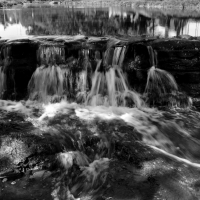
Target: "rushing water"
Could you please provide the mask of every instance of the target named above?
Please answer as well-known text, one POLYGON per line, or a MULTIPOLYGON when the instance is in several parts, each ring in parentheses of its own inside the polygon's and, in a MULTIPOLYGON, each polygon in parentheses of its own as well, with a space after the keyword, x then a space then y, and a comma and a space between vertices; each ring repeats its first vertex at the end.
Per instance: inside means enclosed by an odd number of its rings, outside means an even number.
MULTIPOLYGON (((0 100, 0 122, 2 134, 19 132, 43 137, 51 140, 63 148, 56 158, 62 168, 59 178, 53 183, 52 196, 54 200, 75 199, 96 199, 104 194, 105 199, 192 199, 199 199, 200 143, 199 126, 200 114, 193 106, 189 97, 185 97, 184 105, 174 97, 179 95, 179 88, 173 76, 166 71, 156 68, 157 63, 156 56, 152 48, 148 47, 152 67, 149 69, 146 87, 144 94, 139 94, 130 87, 122 68, 126 46, 110 48, 109 44, 103 57, 96 52, 94 57, 96 66, 94 71, 88 58, 89 50, 80 50, 81 59, 71 58, 68 64, 64 64, 65 54, 63 46, 52 46, 43 44, 37 51, 37 57, 39 65, 29 81, 27 99, 18 102, 6 100, 0 100), (151 107, 146 99, 166 99, 168 95, 170 104, 163 108, 151 107), (74 72, 80 65, 84 67, 82 71, 74 72), (73 97, 74 89, 77 95, 73 97), (150 189, 152 196, 148 196, 150 189), (153 97, 149 96, 153 93, 153 97)), ((146 12, 124 9, 106 9, 42 8, 38 9, 1 10, 0 17, 3 28, 1 37, 9 36, 10 28, 16 26, 20 30, 18 36, 31 35, 59 34, 114 35, 118 34, 127 35, 138 35, 142 34, 168 36, 184 34, 185 27, 189 26, 190 19, 180 19, 165 17, 154 17, 146 12), (159 32, 160 28, 164 28, 164 32, 159 32), (169 22, 163 23, 167 18, 169 22)), ((0 97, 6 89, 4 71, 0 66, 0 97)), ((198 36, 197 30, 194 36, 198 36)))

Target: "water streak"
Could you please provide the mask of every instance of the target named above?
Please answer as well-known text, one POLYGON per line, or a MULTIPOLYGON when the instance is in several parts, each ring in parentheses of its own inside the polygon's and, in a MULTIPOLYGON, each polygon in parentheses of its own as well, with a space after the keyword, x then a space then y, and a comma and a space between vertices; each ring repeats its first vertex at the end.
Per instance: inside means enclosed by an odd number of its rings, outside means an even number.
POLYGON ((147 47, 149 54, 149 59, 151 66, 156 66, 157 64, 157 58, 156 54, 153 49, 152 46, 147 46, 147 47))
POLYGON ((2 99, 4 95, 4 93, 6 90, 6 75, 3 70, 1 66, 0 69, 0 99, 2 99))
POLYGON ((37 52, 37 56, 38 62, 42 65, 58 64, 66 62, 65 61, 65 50, 63 46, 55 46, 55 44, 53 45, 40 45, 40 46, 37 52))

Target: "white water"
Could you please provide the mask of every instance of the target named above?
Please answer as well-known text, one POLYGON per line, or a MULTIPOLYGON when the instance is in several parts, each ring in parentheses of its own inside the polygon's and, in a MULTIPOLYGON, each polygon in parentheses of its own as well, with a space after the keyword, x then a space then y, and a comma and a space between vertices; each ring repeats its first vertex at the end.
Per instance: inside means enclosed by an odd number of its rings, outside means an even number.
POLYGON ((96 106, 100 105, 109 106, 123 106, 140 107, 145 106, 145 105, 139 94, 135 91, 130 89, 128 85, 128 81, 127 81, 125 76, 124 75, 121 67, 124 59, 126 47, 115 47, 114 52, 112 49, 108 49, 105 54, 105 61, 104 65, 106 65, 106 67, 105 72, 101 70, 103 62, 100 59, 98 63, 94 74, 92 80, 92 87, 90 92, 88 96, 87 95, 86 105, 91 105, 96 106), (112 59, 112 64, 111 62, 112 59))

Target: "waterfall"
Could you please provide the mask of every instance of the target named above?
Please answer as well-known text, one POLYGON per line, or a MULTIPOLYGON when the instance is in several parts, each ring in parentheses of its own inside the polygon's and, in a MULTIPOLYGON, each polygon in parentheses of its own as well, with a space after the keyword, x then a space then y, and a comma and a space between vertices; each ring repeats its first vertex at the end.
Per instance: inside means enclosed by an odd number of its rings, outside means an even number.
POLYGON ((170 73, 166 71, 161 69, 155 68, 155 66, 152 66, 148 72, 147 84, 146 85, 145 91, 145 95, 150 102, 154 104, 155 103, 167 103, 173 106, 186 106, 190 105, 189 98, 184 95, 178 91, 178 86, 174 78, 170 73))
POLYGON ((86 99, 86 104, 95 105, 104 105, 106 102, 105 92, 106 86, 105 77, 105 73, 100 71, 100 68, 102 64, 102 60, 99 60, 93 77, 92 80, 92 87, 89 94, 88 95, 86 99))
POLYGON ((119 65, 121 67, 122 64, 124 59, 125 54, 126 46, 122 47, 115 47, 113 58, 112 63, 112 65, 119 65))
POLYGON ((173 92, 178 90, 178 86, 174 78, 170 73, 166 71, 161 69, 155 68, 155 66, 152 66, 148 72, 147 84, 146 87, 145 92, 152 92, 156 90, 160 97, 160 95, 169 93, 173 93, 173 92))
POLYGON ((65 78, 68 73, 67 69, 60 65, 59 67, 59 64, 63 64, 65 60, 65 53, 64 48, 59 46, 41 45, 38 50, 37 53, 37 59, 39 64, 40 62, 40 67, 38 67, 32 76, 31 80, 29 82, 28 87, 29 95, 29 99, 33 100, 37 100, 43 102, 55 101, 63 97, 64 92, 66 88, 64 84, 65 82, 65 78))
POLYGON ((3 71, 2 67, 0 67, 0 99, 2 99, 4 95, 4 93, 6 90, 6 75, 3 71))
POLYGON ((106 72, 106 80, 107 84, 109 101, 110 105, 115 106, 132 106, 141 107, 142 105, 142 101, 139 96, 139 94, 132 90, 129 90, 128 86, 127 81, 121 69, 118 65, 115 65, 106 72))
POLYGON ((153 66, 157 66, 158 62, 157 63, 157 58, 156 51, 155 53, 152 47, 153 46, 147 46, 148 51, 149 53, 149 57, 150 65, 153 66))
MULTIPOLYGON (((77 84, 77 93, 76 98, 79 103, 82 103, 86 101, 87 95, 90 89, 92 72, 92 68, 89 57, 89 50, 85 49, 84 51, 83 49, 83 58, 81 63, 79 64, 83 67, 77 73, 76 86, 77 84)), ((95 59, 96 61, 100 58, 96 58, 99 56, 95 54, 95 59)))
POLYGON ((121 66, 123 62, 124 57, 126 48, 124 47, 116 47, 113 52, 112 48, 107 50, 105 57, 105 62, 107 69, 108 70, 101 70, 102 68, 102 60, 99 61, 94 74, 92 81, 92 87, 90 92, 88 96, 87 97, 86 104, 93 105, 119 106, 132 106, 141 107, 143 103, 143 102, 140 98, 139 94, 134 91, 129 89, 126 78, 125 77, 121 68, 121 66), (109 62, 112 60, 112 63, 109 62), (113 58, 110 57, 113 56, 113 58))
POLYGON ((115 47, 113 58, 112 65, 118 65, 120 57, 120 55, 122 51, 122 47, 115 47))
POLYGON ((65 61, 65 50, 62 46, 58 47, 48 46, 42 45, 39 49, 37 53, 38 62, 40 63, 40 66, 37 68, 28 84, 29 95, 29 99, 41 101, 41 102, 58 101, 62 99, 74 100, 75 97, 78 102, 84 102, 86 99, 87 91, 89 91, 91 72, 91 66, 89 58, 89 50, 85 49, 78 51, 78 57, 73 57, 73 54, 65 61))
POLYGON ((49 67, 42 66, 38 67, 34 73, 28 85, 29 95, 29 99, 33 100, 37 100, 43 102, 47 102, 56 100, 56 98, 60 98, 63 97, 66 87, 66 77, 68 74, 68 70, 64 68, 64 69, 56 65, 52 65, 54 66, 47 66, 49 67))
POLYGON ((152 46, 148 46, 149 58, 150 63, 151 67, 148 72, 147 82, 145 90, 144 95, 149 103, 167 104, 170 106, 176 106, 180 107, 185 106, 187 107, 191 105, 191 100, 186 95, 178 91, 178 86, 173 76, 168 72, 164 70, 157 68, 158 60, 156 51, 153 50, 152 46))

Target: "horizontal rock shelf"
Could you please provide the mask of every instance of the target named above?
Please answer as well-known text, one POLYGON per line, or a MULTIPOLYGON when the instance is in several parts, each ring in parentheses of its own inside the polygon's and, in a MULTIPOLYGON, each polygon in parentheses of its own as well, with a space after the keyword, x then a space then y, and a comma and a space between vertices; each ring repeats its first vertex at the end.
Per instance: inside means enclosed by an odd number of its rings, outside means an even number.
POLYGON ((100 69, 102 72, 107 70, 114 65, 120 65, 127 77, 131 87, 140 92, 144 92, 145 84, 147 81, 147 73, 153 64, 158 68, 166 70, 172 74, 184 92, 193 97, 200 97, 200 39, 190 37, 163 39, 138 37, 126 38, 100 37, 72 36, 40 36, 22 39, 10 40, 0 39, 0 46, 1 50, 0 59, 0 97, 3 99, 13 99, 17 100, 27 98, 28 96, 28 84, 33 74, 37 68, 42 66, 45 68, 53 66, 59 67, 63 73, 63 76, 69 79, 64 91, 68 90, 68 96, 75 96, 80 87, 78 83, 82 72, 87 69, 90 77, 88 77, 88 91, 91 87, 91 78, 96 68, 98 61, 102 59, 102 65, 100 69))

